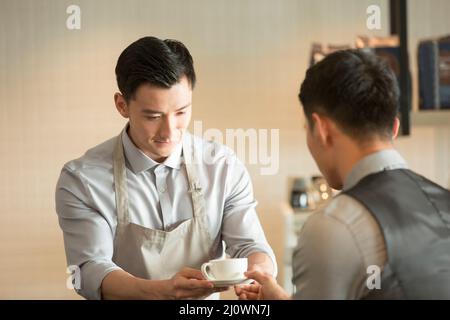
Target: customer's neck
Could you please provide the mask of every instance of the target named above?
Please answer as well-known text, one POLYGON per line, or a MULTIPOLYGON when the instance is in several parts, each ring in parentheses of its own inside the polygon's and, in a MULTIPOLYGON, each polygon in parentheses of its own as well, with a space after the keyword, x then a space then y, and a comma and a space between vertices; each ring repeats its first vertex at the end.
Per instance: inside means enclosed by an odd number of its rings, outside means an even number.
POLYGON ((349 174, 355 165, 364 158, 374 153, 384 150, 394 149, 391 141, 375 140, 368 143, 361 143, 350 140, 348 141, 343 141, 342 143, 343 145, 336 154, 337 164, 337 170, 339 177, 343 184, 349 174))

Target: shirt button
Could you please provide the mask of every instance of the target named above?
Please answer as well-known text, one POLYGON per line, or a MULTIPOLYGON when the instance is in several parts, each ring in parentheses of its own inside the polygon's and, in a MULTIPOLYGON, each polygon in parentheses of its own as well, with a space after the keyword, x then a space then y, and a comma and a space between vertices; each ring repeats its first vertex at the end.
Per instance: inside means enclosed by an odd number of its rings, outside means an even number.
POLYGON ((160 193, 164 193, 166 190, 166 188, 164 187, 160 187, 159 190, 160 193))

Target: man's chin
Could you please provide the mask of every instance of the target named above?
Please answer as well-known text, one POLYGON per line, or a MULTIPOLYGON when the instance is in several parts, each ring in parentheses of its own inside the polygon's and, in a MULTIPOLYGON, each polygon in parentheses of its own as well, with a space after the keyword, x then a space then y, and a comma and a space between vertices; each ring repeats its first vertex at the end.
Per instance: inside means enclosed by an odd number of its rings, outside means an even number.
POLYGON ((330 187, 336 190, 341 190, 343 189, 343 185, 342 181, 334 180, 330 179, 326 179, 328 184, 329 184, 330 187))
POLYGON ((153 145, 154 153, 155 153, 162 157, 166 157, 170 156, 173 151, 174 151, 177 144, 163 144, 153 143, 153 145))
POLYGON ((332 188, 336 190, 342 190, 343 186, 341 179, 340 179, 335 175, 329 172, 323 171, 325 170, 320 170, 328 185, 332 188))

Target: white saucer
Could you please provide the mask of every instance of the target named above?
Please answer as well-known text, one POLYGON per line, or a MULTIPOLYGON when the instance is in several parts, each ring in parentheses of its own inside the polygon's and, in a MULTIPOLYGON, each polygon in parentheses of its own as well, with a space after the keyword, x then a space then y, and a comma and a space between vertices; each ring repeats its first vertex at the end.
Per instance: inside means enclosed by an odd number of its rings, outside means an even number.
POLYGON ((213 282, 214 286, 217 287, 224 287, 242 284, 249 284, 253 282, 255 280, 251 279, 245 278, 244 279, 226 280, 213 280, 209 279, 209 281, 213 282))

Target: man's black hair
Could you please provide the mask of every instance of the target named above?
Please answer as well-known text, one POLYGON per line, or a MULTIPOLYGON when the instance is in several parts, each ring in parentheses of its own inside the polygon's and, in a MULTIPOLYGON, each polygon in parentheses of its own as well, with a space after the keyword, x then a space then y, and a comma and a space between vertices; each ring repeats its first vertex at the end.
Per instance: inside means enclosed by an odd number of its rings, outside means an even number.
POLYGON ((153 37, 144 37, 130 44, 119 56, 115 70, 118 87, 127 102, 133 98, 138 87, 143 84, 148 84, 163 88, 169 88, 178 82, 182 76, 186 76, 193 90, 196 80, 193 64, 193 60, 187 48, 179 41, 167 39, 163 40, 153 37))
POLYGON ((395 76, 385 61, 371 53, 360 50, 344 50, 335 52, 327 56, 321 61, 309 68, 300 89, 299 98, 303 106, 304 112, 310 125, 312 125, 311 116, 314 112, 327 116, 336 122, 343 131, 354 138, 361 139, 372 137, 376 135, 383 138, 391 138, 393 125, 398 112, 399 90, 395 76))

